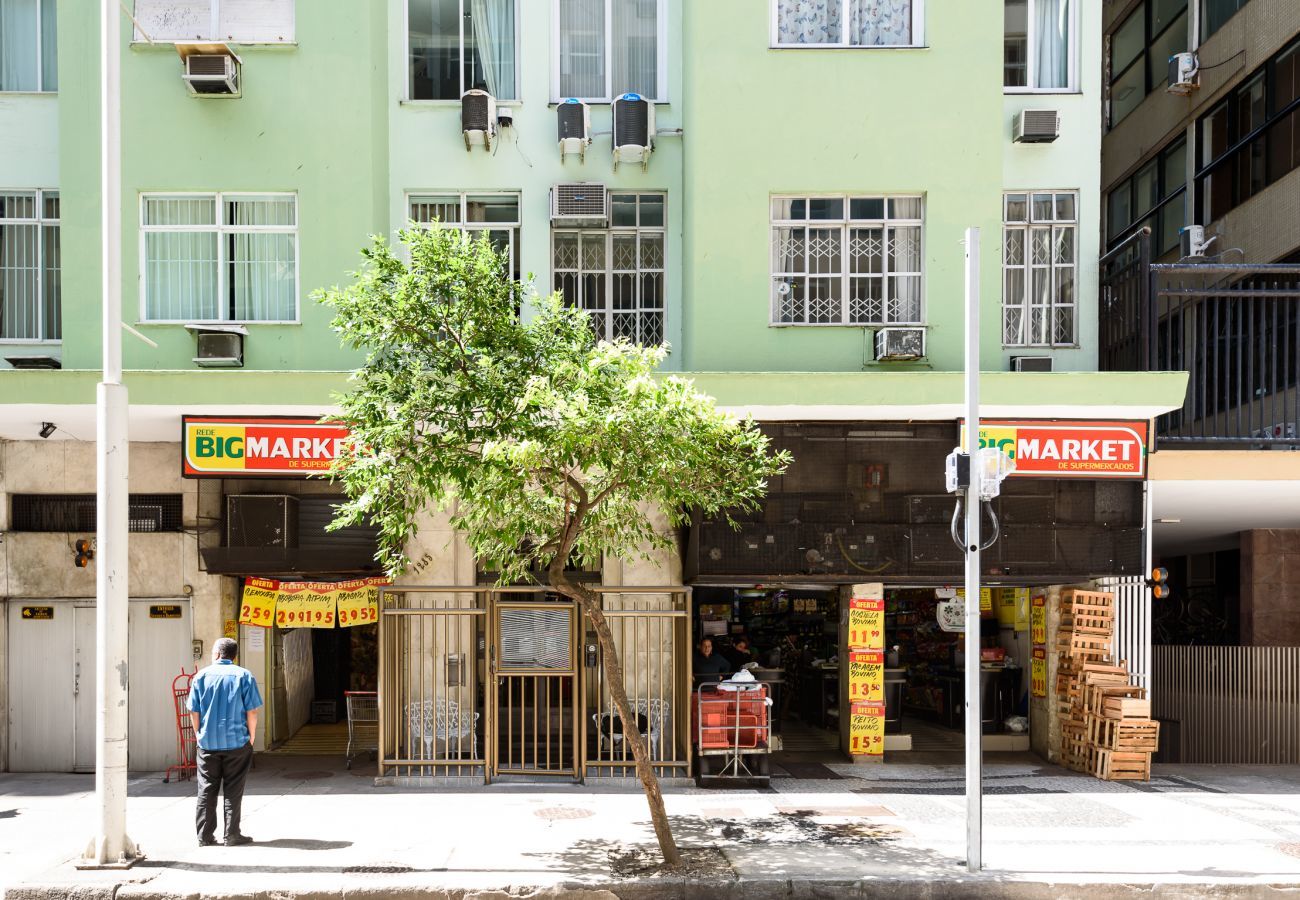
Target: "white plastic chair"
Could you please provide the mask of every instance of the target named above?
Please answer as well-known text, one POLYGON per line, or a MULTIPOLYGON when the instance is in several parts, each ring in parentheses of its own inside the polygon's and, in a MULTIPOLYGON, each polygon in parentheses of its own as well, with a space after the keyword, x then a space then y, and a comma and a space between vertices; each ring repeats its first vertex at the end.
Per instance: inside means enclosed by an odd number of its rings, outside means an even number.
POLYGON ((415 739, 422 738, 425 745, 425 758, 435 758, 433 745, 436 740, 440 752, 436 758, 444 758, 454 750, 462 755, 467 745, 473 758, 478 756, 476 725, 480 715, 476 712, 462 711, 456 700, 440 698, 407 705, 407 715, 411 737, 415 739))

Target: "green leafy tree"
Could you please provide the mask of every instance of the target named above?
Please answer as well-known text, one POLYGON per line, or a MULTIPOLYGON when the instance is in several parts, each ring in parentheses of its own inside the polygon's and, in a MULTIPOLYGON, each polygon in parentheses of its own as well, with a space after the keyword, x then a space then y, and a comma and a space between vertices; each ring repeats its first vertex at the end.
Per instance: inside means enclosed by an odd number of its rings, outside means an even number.
POLYGON ((530 298, 486 240, 472 241, 454 229, 412 227, 399 234, 411 257, 407 264, 380 238, 363 253, 367 263, 352 286, 317 294, 336 311, 333 324, 345 344, 366 353, 336 416, 353 434, 332 471, 350 499, 339 510, 335 527, 367 520, 379 526, 381 564, 394 576, 406 567, 405 549, 416 530, 419 512, 431 506, 446 510, 481 562, 498 572, 501 582, 528 580, 530 572, 545 571, 552 590, 575 601, 598 637, 610 698, 620 717, 666 865, 680 862, 656 776, 627 697, 619 655, 597 593, 570 577, 565 567, 572 559, 597 567, 606 556, 646 558, 673 545, 652 522, 655 507, 680 526, 693 507, 709 513, 754 507, 765 493, 766 481, 788 465, 787 455, 769 453, 768 440, 753 423, 724 414, 686 379, 656 373, 667 349, 597 341, 587 312, 565 306, 558 296, 530 298), (528 298, 535 314, 525 321, 516 313, 528 298))

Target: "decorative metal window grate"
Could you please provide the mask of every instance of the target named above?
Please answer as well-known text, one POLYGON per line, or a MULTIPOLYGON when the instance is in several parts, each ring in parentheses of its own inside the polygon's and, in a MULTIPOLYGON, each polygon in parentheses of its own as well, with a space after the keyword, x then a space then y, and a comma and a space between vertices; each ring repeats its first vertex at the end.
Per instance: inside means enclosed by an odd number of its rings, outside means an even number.
MULTIPOLYGON (((93 532, 96 528, 96 496, 92 494, 14 494, 12 498, 11 512, 12 530, 18 532, 93 532)), ((128 519, 128 530, 133 533, 178 532, 182 530, 182 498, 180 494, 131 494, 129 498, 128 519)))
POLYGON ((1004 237, 1003 346, 1070 346, 1076 341, 1077 196, 1073 193, 1011 193, 1004 197, 1004 237))
POLYGON ((0 341, 56 341, 61 339, 61 299, 60 196, 58 191, 0 191, 0 341))

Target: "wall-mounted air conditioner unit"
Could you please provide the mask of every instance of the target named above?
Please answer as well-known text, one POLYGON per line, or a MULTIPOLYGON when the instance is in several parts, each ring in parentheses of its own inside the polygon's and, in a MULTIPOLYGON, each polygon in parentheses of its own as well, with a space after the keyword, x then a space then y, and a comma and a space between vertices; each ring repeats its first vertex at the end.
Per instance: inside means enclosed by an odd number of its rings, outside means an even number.
POLYGON ((489 92, 479 89, 472 89, 463 94, 461 100, 461 121, 463 135, 467 152, 479 144, 490 151, 496 134, 498 118, 495 99, 489 92))
POLYGON ((591 144, 589 106, 576 99, 570 98, 557 106, 558 135, 562 164, 568 155, 578 155, 581 162, 585 162, 585 149, 591 144))
POLYGON ((598 183, 564 183, 553 186, 551 193, 551 222, 553 226, 586 227, 606 227, 609 221, 608 194, 606 187, 598 183))
POLYGON ((202 45, 203 52, 198 52, 199 45, 189 45, 190 53, 177 44, 183 63, 183 79, 191 95, 206 97, 237 97, 241 95, 240 80, 241 62, 234 53, 218 45, 202 45))
POLYGON ((1049 356, 1018 356, 1011 358, 1011 370, 1018 372, 1053 372, 1053 358, 1049 356))
POLYGON ((1016 114, 1013 129, 1013 141, 1017 143, 1052 143, 1059 137, 1060 125, 1060 116, 1056 110, 1042 109, 1026 109, 1016 114))
POLYGON ((1183 259, 1198 260, 1205 258, 1205 252, 1216 237, 1206 238, 1204 225, 1189 225, 1179 229, 1180 241, 1180 252, 1183 259))
POLYGON ((243 366, 244 341, 248 330, 241 325, 197 324, 184 326, 196 335, 197 351, 193 361, 197 366, 207 368, 235 368, 243 366))
POLYGON ((1198 67, 1197 59, 1194 53, 1185 52, 1175 54, 1169 57, 1167 93, 1179 95, 1188 95, 1199 86, 1198 67))
POLYGON ((612 105, 614 171, 618 169, 619 163, 641 164, 643 170, 647 169, 650 156, 653 151, 656 131, 654 104, 635 93, 627 93, 616 98, 612 105))
POLYGON ((226 496, 226 546, 234 548, 297 548, 299 534, 299 504, 296 496, 277 494, 245 494, 226 496))
POLYGON ((922 359, 925 355, 925 329, 913 327, 884 327, 875 333, 875 360, 880 361, 904 361, 922 359))

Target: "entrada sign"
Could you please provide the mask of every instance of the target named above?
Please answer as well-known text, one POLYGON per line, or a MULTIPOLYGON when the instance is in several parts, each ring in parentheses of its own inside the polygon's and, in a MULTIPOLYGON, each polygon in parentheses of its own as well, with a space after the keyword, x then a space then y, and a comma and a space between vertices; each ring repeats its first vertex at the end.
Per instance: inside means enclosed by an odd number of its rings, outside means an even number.
POLYGON ((182 475, 194 478, 229 477, 301 477, 327 472, 349 433, 345 426, 322 424, 310 417, 249 417, 183 416, 182 475))
POLYGON ((980 420, 980 447, 999 447, 1012 457, 1016 464, 1012 477, 1144 479, 1146 476, 1148 422, 1143 421, 1038 421, 980 420))

